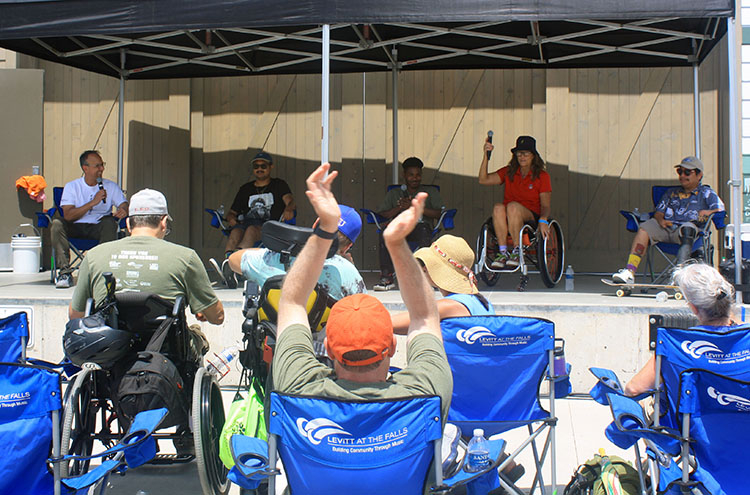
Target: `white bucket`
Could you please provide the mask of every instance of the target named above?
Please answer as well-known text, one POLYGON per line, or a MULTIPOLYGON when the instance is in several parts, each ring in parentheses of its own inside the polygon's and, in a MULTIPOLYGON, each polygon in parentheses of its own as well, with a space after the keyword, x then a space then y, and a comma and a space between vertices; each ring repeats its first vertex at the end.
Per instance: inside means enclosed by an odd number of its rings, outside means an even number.
POLYGON ((14 273, 30 274, 39 272, 40 268, 41 247, 42 247, 41 237, 38 231, 30 224, 22 224, 16 230, 12 236, 11 241, 11 247, 13 258, 13 269, 14 273), (31 236, 17 232, 24 227, 31 227, 34 231, 35 235, 31 236))

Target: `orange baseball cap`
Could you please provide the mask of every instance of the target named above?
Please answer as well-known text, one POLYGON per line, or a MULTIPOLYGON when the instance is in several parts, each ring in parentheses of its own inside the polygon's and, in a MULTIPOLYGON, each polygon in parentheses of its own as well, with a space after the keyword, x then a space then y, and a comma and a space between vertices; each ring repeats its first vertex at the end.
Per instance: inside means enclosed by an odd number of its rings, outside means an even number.
POLYGON ((372 296, 365 294, 356 294, 345 297, 332 306, 326 325, 326 335, 328 348, 333 358, 342 363, 352 366, 363 366, 378 362, 388 355, 393 343, 393 329, 390 314, 379 300, 372 296), (348 351, 367 350, 373 351, 376 355, 368 359, 353 361, 343 358, 348 351))

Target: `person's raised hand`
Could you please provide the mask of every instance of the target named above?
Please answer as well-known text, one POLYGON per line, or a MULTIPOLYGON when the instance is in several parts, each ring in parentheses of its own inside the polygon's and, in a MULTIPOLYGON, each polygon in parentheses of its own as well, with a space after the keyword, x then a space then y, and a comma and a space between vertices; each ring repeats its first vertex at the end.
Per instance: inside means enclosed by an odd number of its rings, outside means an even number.
POLYGON ((489 138, 487 138, 483 146, 483 150, 485 153, 486 156, 486 152, 494 150, 494 146, 490 141, 489 143, 489 138))
POLYGON ((420 192, 412 199, 410 207, 399 214, 389 223, 383 233, 383 237, 386 243, 393 243, 398 242, 406 238, 412 231, 423 214, 426 200, 429 195, 425 192, 420 192))
POLYGON ((330 163, 324 163, 317 168, 310 174, 306 180, 307 190, 305 193, 320 221, 320 225, 321 229, 327 232, 335 232, 338 228, 340 217, 340 210, 337 202, 331 190, 331 185, 338 173, 336 170, 329 173, 330 167, 330 163))

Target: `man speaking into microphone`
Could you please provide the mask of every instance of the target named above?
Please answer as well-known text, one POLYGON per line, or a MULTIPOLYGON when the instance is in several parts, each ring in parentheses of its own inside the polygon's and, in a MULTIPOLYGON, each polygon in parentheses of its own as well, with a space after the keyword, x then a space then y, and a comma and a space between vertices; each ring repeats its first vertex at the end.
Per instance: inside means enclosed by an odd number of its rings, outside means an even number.
POLYGON ((118 221, 127 216, 128 204, 123 192, 115 182, 102 178, 104 163, 99 153, 94 150, 86 150, 80 156, 80 165, 83 172, 83 176, 65 184, 60 203, 63 218, 57 217, 51 223, 51 239, 54 251, 55 264, 59 271, 56 283, 56 288, 70 288, 73 284, 72 271, 69 252, 69 237, 77 238, 94 239, 102 243, 116 239, 118 221))
MULTIPOLYGON (((428 194, 422 218, 407 238, 408 243, 415 243, 420 247, 430 246, 434 221, 439 218, 444 205, 437 188, 421 186, 423 162, 418 157, 410 157, 402 162, 404 184, 399 188, 394 188, 389 191, 377 209, 378 214, 390 220, 410 207, 412 199, 420 192, 424 192, 428 194)), ((379 291, 395 290, 394 267, 381 233, 379 237, 379 251, 381 278, 379 282, 374 285, 374 290, 379 291)))

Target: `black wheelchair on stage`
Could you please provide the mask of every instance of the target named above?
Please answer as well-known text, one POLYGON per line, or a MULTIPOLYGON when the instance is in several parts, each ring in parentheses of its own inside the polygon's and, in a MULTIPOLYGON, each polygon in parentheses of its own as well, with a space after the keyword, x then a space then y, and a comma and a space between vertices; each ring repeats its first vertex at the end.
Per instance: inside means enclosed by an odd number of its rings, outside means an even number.
MULTIPOLYGON (((176 370, 170 381, 174 386, 168 414, 158 431, 153 434, 157 441, 172 440, 177 454, 158 454, 151 463, 162 464, 196 461, 203 495, 225 495, 229 489, 226 470, 219 459, 218 450, 219 435, 225 419, 221 393, 217 380, 202 367, 204 346, 186 325, 184 300, 180 296, 173 302, 149 293, 137 292, 114 293, 115 281, 111 273, 105 273, 108 296, 95 309, 93 299, 87 302, 84 318, 69 321, 63 342, 67 358, 81 367, 64 394, 61 455, 86 456, 114 445, 128 429, 134 410, 143 405, 135 395, 122 396, 123 384, 127 380, 148 384, 157 379, 153 365, 164 365, 163 361, 170 361, 169 369, 176 370), (134 373, 135 363, 144 363, 144 368, 134 373), (103 449, 95 447, 98 442, 103 449)), ((74 459, 61 463, 65 477, 89 472, 89 460, 74 459)), ((158 393, 144 399, 159 403, 158 393)))
MULTIPOLYGON (((502 268, 493 268, 492 263, 498 253, 498 245, 491 217, 483 223, 476 241, 476 262, 474 266, 474 274, 489 286, 495 286, 501 274, 513 273, 520 270, 521 275, 517 291, 524 291, 528 283, 529 266, 533 265, 539 273, 545 285, 550 288, 554 287, 562 278, 565 258, 564 253, 564 241, 562 229, 559 223, 553 219, 549 219, 549 236, 545 239, 536 233, 537 222, 526 222, 522 227, 518 238, 522 240, 522 248, 518 265, 512 269, 502 268)), ((513 249, 513 241, 509 234, 506 242, 509 250, 513 249)))

